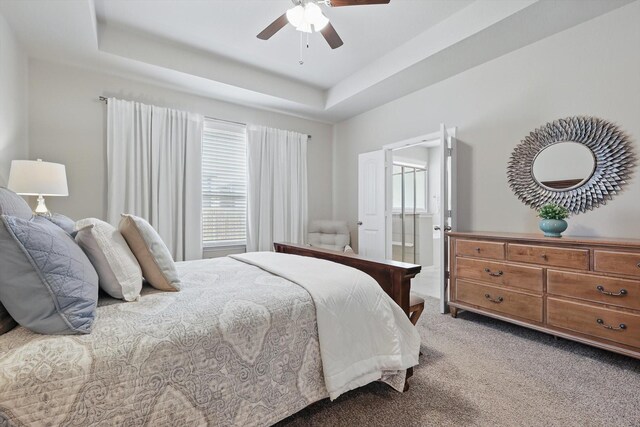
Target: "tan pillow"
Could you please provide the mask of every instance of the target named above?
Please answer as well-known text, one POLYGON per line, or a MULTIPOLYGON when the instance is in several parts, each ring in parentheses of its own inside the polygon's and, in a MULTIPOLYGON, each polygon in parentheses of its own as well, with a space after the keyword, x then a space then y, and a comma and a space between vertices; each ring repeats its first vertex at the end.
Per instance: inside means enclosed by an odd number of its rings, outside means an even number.
POLYGON ((133 215, 123 214, 119 226, 119 231, 124 237, 127 243, 140 264, 144 278, 156 289, 167 291, 180 291, 180 283, 174 261, 168 249, 154 228, 144 219, 133 215))

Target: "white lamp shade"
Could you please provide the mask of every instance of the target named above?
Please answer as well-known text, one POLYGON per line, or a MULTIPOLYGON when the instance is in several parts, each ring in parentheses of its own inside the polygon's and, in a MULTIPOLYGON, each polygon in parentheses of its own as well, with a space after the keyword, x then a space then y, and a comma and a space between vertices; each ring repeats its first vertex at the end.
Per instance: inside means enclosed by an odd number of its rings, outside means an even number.
POLYGON ((300 4, 286 11, 286 16, 289 22, 295 27, 299 26, 302 22, 304 18, 304 14, 305 10, 300 4))
POLYGON ((311 24, 307 23, 309 22, 304 21, 296 27, 296 30, 307 33, 311 33, 313 32, 312 29, 311 24))
POLYGON ((318 5, 314 3, 309 3, 305 6, 304 13, 304 17, 307 22, 313 25, 316 25, 320 23, 319 21, 324 17, 322 11, 318 5))
POLYGON ((39 161, 20 160, 12 160, 8 184, 8 188, 18 194, 33 196, 68 196, 68 190, 65 166, 61 164, 39 161))
POLYGON ((323 29, 329 22, 329 20, 325 15, 321 13, 315 20, 315 22, 313 23, 315 31, 319 31, 323 29))

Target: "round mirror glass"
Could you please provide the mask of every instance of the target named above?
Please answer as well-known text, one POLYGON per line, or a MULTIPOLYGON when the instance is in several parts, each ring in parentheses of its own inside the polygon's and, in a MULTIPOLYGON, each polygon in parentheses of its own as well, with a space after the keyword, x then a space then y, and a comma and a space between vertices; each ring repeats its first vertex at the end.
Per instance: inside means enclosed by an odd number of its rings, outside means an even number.
POLYGON ((574 142, 561 142, 548 146, 539 152, 534 161, 533 166, 533 175, 536 181, 545 188, 557 191, 567 190, 579 187, 590 179, 595 169, 595 159, 593 154, 589 148, 582 144, 574 142))

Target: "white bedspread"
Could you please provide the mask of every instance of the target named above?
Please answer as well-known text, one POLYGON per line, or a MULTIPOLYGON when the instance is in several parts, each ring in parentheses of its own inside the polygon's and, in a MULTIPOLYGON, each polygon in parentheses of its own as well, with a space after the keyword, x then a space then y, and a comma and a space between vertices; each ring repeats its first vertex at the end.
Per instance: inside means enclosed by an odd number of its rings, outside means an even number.
POLYGON ((402 309, 387 295, 372 277, 351 267, 320 259, 295 255, 269 252, 256 252, 232 256, 233 258, 250 264, 294 282, 309 292, 315 304, 321 357, 326 387, 332 401, 343 393, 379 379, 390 371, 405 370, 418 364, 420 337, 402 309))

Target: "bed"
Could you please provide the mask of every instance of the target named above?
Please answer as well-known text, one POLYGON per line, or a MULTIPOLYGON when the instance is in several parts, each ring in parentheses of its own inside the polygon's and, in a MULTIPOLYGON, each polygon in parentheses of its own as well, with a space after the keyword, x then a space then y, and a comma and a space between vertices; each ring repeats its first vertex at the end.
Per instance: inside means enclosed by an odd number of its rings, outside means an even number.
MULTIPOLYGON (((331 394, 325 383, 328 345, 320 345, 319 318, 314 292, 286 278, 288 274, 276 275, 257 263, 227 257, 178 263, 177 267, 183 286, 181 292, 162 292, 146 286, 139 301, 128 303, 101 296, 93 329, 90 335, 58 336, 37 335, 20 326, 0 337, 0 426, 41 425, 221 425, 270 425, 331 394)), ((405 385, 406 370, 383 371, 377 378, 401 392, 405 385)), ((417 363, 417 349, 414 342, 409 353, 416 352, 403 362, 406 367, 417 363)), ((371 382, 372 378, 364 376, 341 391, 371 382)), ((393 327, 404 328, 404 322, 396 319, 388 322, 393 327)), ((333 345, 333 357, 340 357, 340 348, 333 345)))

